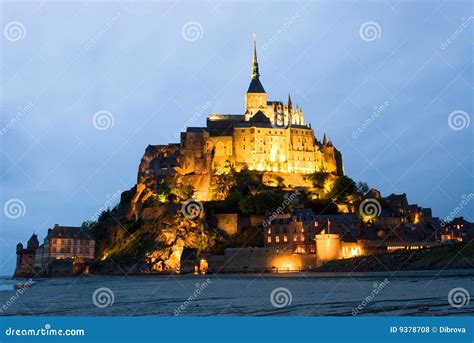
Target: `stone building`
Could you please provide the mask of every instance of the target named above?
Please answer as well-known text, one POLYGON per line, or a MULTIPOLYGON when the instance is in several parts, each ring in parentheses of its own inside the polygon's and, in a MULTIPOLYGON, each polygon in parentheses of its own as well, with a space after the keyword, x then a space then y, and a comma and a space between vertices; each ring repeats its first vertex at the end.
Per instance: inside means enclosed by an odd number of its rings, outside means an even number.
MULTIPOLYGON (((54 261, 63 260, 70 260, 73 270, 69 271, 73 273, 83 268, 87 262, 94 259, 95 243, 90 229, 78 227, 61 226, 57 224, 51 229, 49 229, 43 244, 40 245, 36 251, 34 265, 35 270, 40 274, 50 274, 54 271, 50 268, 54 265, 54 261)), ((62 263, 60 269, 65 269, 62 263)))
POLYGON ((311 209, 301 209, 293 211, 293 214, 281 215, 274 219, 266 229, 266 234, 264 242, 266 247, 278 247, 292 250, 295 253, 316 253, 315 236, 324 231, 332 234, 336 234, 340 237, 347 238, 349 233, 353 237, 359 236, 361 221, 357 216, 352 214, 330 215, 320 215, 316 216, 311 209))
POLYGON ((440 231, 440 238, 442 242, 451 241, 466 242, 474 240, 474 225, 466 220, 462 217, 458 217, 447 223, 445 223, 440 231))
POLYGON ((132 202, 132 207, 129 217, 133 217, 142 204, 155 190, 165 177, 175 174, 181 183, 192 185, 196 191, 193 197, 199 200, 211 200, 215 198, 211 185, 212 176, 228 172, 228 166, 232 166, 238 171, 243 168, 276 174, 283 179, 286 185, 312 187, 311 183, 302 176, 318 171, 323 171, 338 175, 344 175, 342 155, 326 137, 319 141, 310 125, 305 122, 304 113, 301 107, 294 105, 289 95, 287 102, 270 100, 261 82, 255 40, 254 45, 251 82, 245 95, 243 112, 237 114, 215 113, 208 115, 206 127, 188 127, 180 136, 180 142, 176 144, 148 146, 139 167, 137 187, 132 202))
POLYGON ((39 245, 39 242, 36 234, 33 234, 30 238, 27 243, 27 247, 25 249, 22 243, 18 243, 16 248, 17 258, 16 268, 14 273, 14 277, 18 278, 22 278, 34 276, 33 270, 35 259, 35 255, 39 245))

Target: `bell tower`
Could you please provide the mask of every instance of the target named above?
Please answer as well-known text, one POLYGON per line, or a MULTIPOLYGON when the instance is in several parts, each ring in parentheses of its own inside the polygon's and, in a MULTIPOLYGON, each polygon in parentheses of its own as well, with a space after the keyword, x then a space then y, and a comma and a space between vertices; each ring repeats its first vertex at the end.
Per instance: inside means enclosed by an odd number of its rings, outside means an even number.
POLYGON ((254 32, 253 37, 253 52, 252 73, 252 77, 251 82, 247 91, 245 99, 245 112, 246 120, 249 120, 254 114, 260 110, 264 111, 267 106, 267 95, 259 79, 259 69, 257 57, 256 42, 256 35, 254 32))

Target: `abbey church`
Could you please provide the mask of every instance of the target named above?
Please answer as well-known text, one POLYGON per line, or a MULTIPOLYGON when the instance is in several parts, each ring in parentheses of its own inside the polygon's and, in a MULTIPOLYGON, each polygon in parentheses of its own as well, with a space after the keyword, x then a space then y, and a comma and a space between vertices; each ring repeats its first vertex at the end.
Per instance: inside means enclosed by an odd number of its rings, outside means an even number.
POLYGON ((256 42, 254 37, 252 69, 252 77, 245 98, 245 106, 242 114, 227 114, 213 113, 208 116, 206 127, 189 127, 180 135, 180 143, 164 145, 149 145, 142 159, 138 176, 138 186, 136 197, 147 196, 141 192, 149 187, 153 180, 163 178, 170 174, 174 174, 180 177, 182 182, 191 184, 196 189, 195 198, 202 200, 211 200, 210 185, 212 175, 224 173, 226 166, 232 165, 238 171, 244 168, 275 174, 288 181, 287 186, 308 186, 304 176, 321 170, 338 176, 343 175, 342 155, 324 135, 322 141, 316 139, 314 130, 305 121, 302 108, 293 104, 289 95, 286 104, 281 101, 270 101, 260 79, 256 42))

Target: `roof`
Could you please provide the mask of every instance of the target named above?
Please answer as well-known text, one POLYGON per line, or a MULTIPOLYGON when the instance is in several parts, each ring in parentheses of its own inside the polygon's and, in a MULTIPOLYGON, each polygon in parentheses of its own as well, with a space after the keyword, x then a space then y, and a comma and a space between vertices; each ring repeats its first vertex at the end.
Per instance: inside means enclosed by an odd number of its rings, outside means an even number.
POLYGON ((342 235, 341 239, 342 241, 347 242, 357 242, 357 237, 353 234, 350 232, 346 232, 342 235))
POLYGON ((249 121, 252 123, 259 123, 266 124, 270 124, 270 120, 269 119, 263 112, 259 110, 251 117, 249 121))
POLYGON ((314 218, 319 221, 324 221, 328 220, 336 222, 359 222, 360 220, 358 216, 353 214, 343 214, 341 215, 318 215, 314 218))
POLYGON ((248 89, 247 93, 265 93, 265 91, 259 79, 257 78, 252 78, 251 82, 248 89))
POLYGON ((93 240, 92 231, 87 228, 78 227, 60 226, 56 224, 54 228, 48 233, 46 239, 57 238, 83 239, 93 240))
POLYGON ((297 220, 305 222, 309 221, 313 221, 315 217, 313 211, 310 209, 299 209, 294 211, 293 210, 293 215, 297 217, 297 220))

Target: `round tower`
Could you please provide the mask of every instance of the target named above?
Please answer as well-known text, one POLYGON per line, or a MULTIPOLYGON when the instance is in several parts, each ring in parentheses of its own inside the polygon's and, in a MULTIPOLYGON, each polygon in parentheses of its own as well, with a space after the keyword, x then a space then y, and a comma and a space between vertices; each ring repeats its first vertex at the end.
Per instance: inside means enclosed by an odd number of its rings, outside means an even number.
POLYGON ((341 258, 341 251, 340 234, 327 234, 323 231, 322 233, 315 236, 316 244, 316 253, 317 261, 324 263, 328 261, 341 258))

